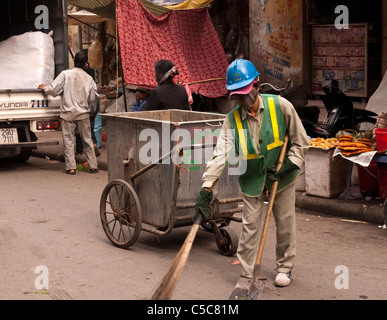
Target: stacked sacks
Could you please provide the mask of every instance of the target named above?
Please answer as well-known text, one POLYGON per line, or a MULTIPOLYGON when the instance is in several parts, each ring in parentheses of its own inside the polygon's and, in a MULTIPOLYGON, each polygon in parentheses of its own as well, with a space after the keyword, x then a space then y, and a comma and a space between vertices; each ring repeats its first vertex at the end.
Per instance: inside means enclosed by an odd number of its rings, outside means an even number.
POLYGON ((51 84, 55 75, 55 53, 54 42, 52 38, 52 30, 48 35, 38 30, 34 32, 27 32, 23 34, 11 37, 1 42, 0 43, 0 90, 15 89, 36 89, 40 83, 51 84))

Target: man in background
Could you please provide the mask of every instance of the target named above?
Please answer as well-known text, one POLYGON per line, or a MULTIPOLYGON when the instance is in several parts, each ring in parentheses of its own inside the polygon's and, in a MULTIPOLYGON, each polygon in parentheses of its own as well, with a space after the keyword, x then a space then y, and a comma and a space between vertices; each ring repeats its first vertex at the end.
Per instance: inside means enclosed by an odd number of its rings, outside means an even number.
POLYGON ((144 88, 138 87, 135 92, 135 97, 136 101, 133 106, 132 108, 132 112, 141 111, 145 111, 146 106, 147 104, 147 100, 149 96, 149 90, 144 88))
POLYGON ((178 71, 171 61, 167 60, 160 60, 154 65, 155 70, 155 74, 156 80, 158 85, 152 90, 149 97, 147 101, 146 111, 151 110, 160 110, 175 109, 190 110, 188 95, 185 89, 178 85, 173 82, 173 78, 178 74, 178 71))
POLYGON ((71 69, 62 71, 53 82, 51 85, 44 84, 40 84, 38 88, 43 90, 45 93, 53 96, 62 95, 62 104, 60 117, 61 117, 63 141, 65 150, 65 174, 76 175, 75 146, 75 130, 78 125, 80 135, 82 139, 88 165, 89 169, 89 173, 98 173, 98 165, 91 136, 90 120, 89 116, 90 110, 89 106, 95 99, 95 84, 93 78, 84 70, 88 68, 88 60, 87 55, 81 51, 76 54, 74 62, 75 67, 71 69))

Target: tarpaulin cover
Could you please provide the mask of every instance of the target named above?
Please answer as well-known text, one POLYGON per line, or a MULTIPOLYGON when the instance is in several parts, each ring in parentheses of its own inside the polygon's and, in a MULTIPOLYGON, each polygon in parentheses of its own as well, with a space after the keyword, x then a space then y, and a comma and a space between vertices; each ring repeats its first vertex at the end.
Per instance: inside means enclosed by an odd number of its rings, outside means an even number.
POLYGON ((166 59, 172 61, 179 71, 178 80, 183 84, 201 81, 202 83, 190 84, 191 91, 213 98, 222 96, 227 93, 224 80, 228 63, 225 53, 208 13, 207 9, 197 9, 178 11, 172 11, 160 16, 155 16, 146 9, 139 0, 117 0, 117 14, 120 48, 125 82, 133 85, 144 86, 156 86, 154 70, 154 64, 161 59, 166 59), (213 81, 211 79, 223 79, 213 81))
POLYGON ((207 6, 213 2, 215 0, 187 0, 185 1, 181 1, 181 3, 177 4, 170 5, 166 5, 166 7, 167 7, 174 10, 179 9, 189 9, 203 7, 207 6))
POLYGON ((194 8, 205 7, 215 1, 216 0, 148 0, 146 1, 152 2, 160 6, 168 7, 169 8, 173 10, 184 9, 192 9, 194 8))
POLYGON ((366 110, 369 110, 374 112, 377 113, 387 112, 387 72, 386 72, 378 88, 377 89, 369 99, 368 104, 367 102, 366 110))

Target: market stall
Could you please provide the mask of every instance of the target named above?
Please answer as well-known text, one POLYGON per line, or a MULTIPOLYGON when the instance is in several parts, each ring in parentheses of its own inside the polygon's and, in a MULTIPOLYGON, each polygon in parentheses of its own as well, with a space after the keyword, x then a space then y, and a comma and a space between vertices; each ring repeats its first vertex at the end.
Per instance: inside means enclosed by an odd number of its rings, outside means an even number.
POLYGON ((347 132, 343 131, 338 133, 336 138, 316 138, 310 140, 310 149, 306 155, 305 164, 305 190, 307 194, 321 197, 330 198, 342 197, 346 200, 350 200, 350 189, 352 181, 354 164, 356 164, 359 189, 362 196, 369 199, 373 198, 386 200, 387 194, 387 114, 381 113, 374 128, 371 133, 367 132, 358 133, 354 131, 347 132), (368 134, 370 134, 369 138, 364 137, 368 134))

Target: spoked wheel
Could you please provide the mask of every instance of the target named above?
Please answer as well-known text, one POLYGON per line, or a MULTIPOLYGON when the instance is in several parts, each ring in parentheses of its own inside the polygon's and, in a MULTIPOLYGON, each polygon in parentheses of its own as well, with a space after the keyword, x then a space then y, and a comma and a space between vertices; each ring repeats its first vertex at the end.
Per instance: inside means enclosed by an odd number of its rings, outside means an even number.
POLYGON ((102 225, 106 235, 113 244, 121 248, 127 248, 133 245, 138 238, 141 230, 142 222, 142 213, 140 203, 137 194, 131 185, 127 182, 123 180, 117 179, 118 180, 113 180, 107 184, 102 193, 100 204, 100 216, 102 225))
POLYGON ((216 237, 216 242, 218 249, 220 253, 226 256, 232 256, 237 252, 238 242, 239 241, 238 237, 234 231, 229 227, 223 227, 225 228, 220 228, 219 230, 221 237, 217 236, 216 237))

